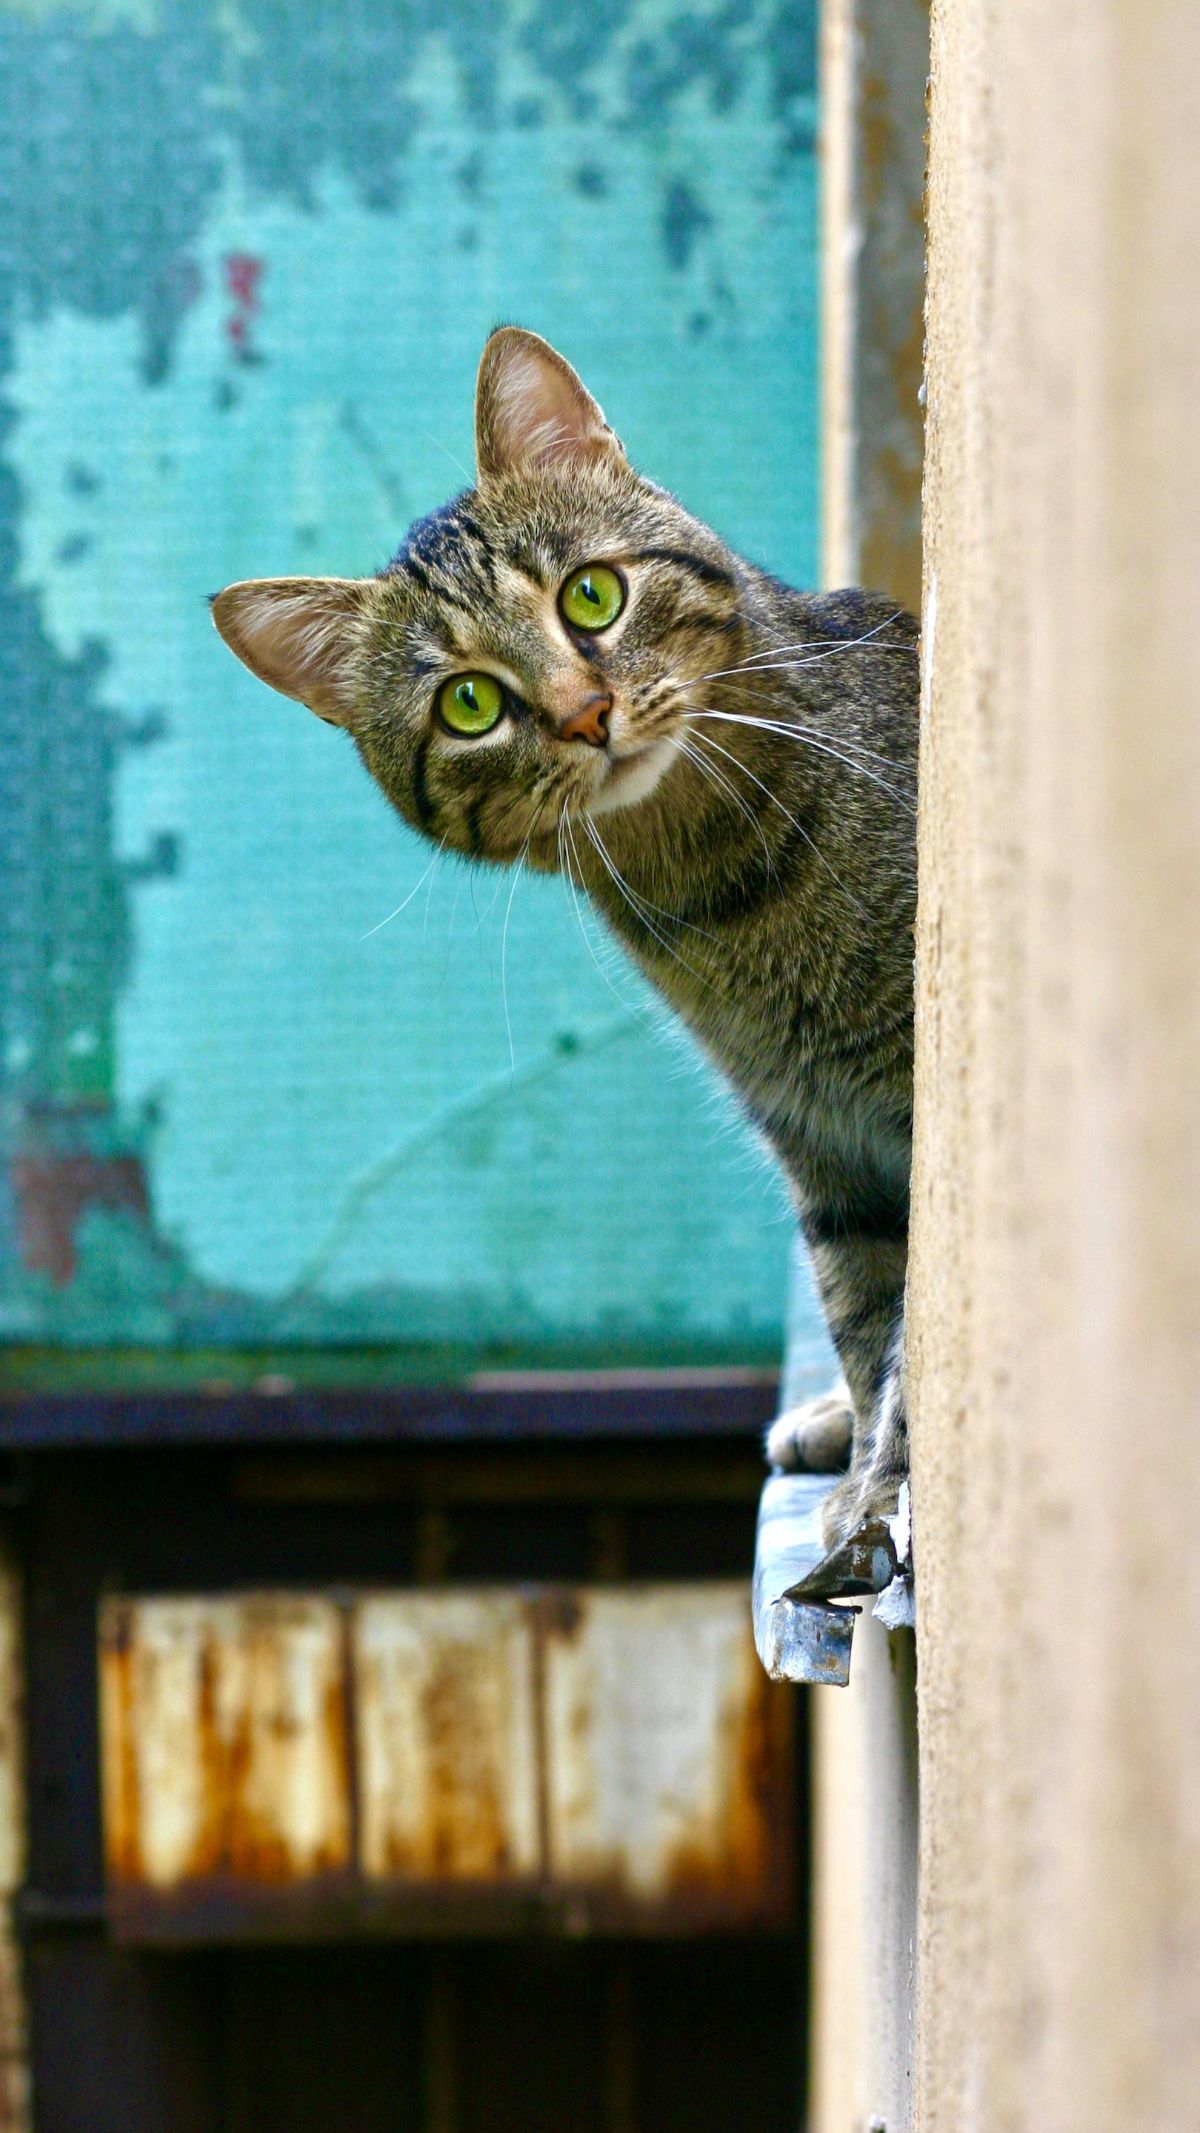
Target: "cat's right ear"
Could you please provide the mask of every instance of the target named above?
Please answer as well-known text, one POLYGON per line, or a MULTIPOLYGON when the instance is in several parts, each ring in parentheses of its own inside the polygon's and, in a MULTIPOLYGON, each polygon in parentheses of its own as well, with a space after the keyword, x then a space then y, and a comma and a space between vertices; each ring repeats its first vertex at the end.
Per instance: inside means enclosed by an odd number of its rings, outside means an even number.
POLYGON ((569 363, 543 338, 522 328, 507 326, 496 329, 487 340, 480 364, 476 390, 476 459, 480 483, 512 473, 535 473, 563 463, 592 464, 609 459, 624 464, 623 448, 600 408, 569 363))
POLYGON ((230 648, 255 676, 280 692, 302 702, 326 722, 351 727, 357 699, 358 656, 363 646, 367 617, 364 585, 356 580, 283 578, 237 582, 216 595, 211 604, 214 624, 230 648))

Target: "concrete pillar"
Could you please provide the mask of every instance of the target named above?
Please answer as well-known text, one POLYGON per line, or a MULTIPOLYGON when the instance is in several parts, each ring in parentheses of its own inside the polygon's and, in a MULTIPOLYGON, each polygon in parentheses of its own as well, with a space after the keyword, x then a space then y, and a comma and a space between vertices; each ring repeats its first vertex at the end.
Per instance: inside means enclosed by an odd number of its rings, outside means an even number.
POLYGON ((922 2133, 1170 2133, 1200 2123, 1200 1346, 1200 421, 1200 8, 1187 0, 934 0, 930 179, 918 1116, 910 1314, 920 1703, 921 1858, 917 2118, 922 2133))
MULTIPOLYGON (((822 16, 823 352, 823 573, 827 584, 867 584, 915 609, 920 597, 921 372, 923 277, 922 191, 929 17, 925 0, 824 0, 822 16)), ((906 2133, 911 2124, 917 1838, 914 1660, 912 1632, 888 1633, 867 1613, 856 1628, 850 1686, 811 1691, 814 1740, 814 1896, 811 2133, 906 2133)))

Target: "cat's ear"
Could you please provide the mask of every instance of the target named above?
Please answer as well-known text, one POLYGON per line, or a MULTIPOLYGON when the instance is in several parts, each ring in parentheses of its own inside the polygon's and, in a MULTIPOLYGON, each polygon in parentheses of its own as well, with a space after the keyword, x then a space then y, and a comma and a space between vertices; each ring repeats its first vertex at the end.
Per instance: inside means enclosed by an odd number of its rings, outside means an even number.
POLYGON ((476 456, 480 483, 516 471, 533 471, 572 459, 586 464, 607 458, 623 461, 623 447, 605 420, 603 412, 569 364, 541 337, 517 327, 500 327, 488 338, 480 364, 476 394, 476 456))
POLYGON ((302 702, 328 723, 351 726, 355 707, 357 654, 362 646, 366 623, 365 586, 357 580, 285 578, 234 583, 212 599, 213 621, 225 641, 253 674, 276 690, 302 702))

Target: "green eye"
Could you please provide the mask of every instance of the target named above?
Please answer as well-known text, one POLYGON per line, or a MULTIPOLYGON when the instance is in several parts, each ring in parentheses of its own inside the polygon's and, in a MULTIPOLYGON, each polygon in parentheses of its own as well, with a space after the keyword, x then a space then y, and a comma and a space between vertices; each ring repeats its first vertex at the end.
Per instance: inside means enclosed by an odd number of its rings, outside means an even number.
POLYGON ((466 736, 476 736, 491 730, 501 718, 504 706, 503 692, 499 683, 489 674, 475 673, 452 678, 442 685, 437 698, 437 708, 443 723, 453 731, 466 736))
POLYGON ((560 594, 560 608, 565 620, 577 629, 594 632, 604 629, 616 619, 625 604, 625 586, 617 572, 603 564, 592 564, 574 573, 565 583, 560 594))

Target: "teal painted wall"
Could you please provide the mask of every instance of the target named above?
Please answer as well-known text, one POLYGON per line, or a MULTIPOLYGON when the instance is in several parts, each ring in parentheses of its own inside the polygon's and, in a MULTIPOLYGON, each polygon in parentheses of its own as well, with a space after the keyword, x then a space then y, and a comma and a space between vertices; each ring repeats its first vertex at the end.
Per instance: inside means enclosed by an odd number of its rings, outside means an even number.
POLYGON ((481 340, 497 319, 518 319, 558 342, 594 388, 634 457, 745 552, 798 583, 816 576, 815 0, 619 1, 583 11, 542 0, 386 0, 318 12, 267 0, 109 0, 74 6, 0 6, 6 133, 0 152, 0 832, 0 1334, 9 1341, 189 1348, 390 1344, 421 1360, 769 1357, 780 1339, 789 1224, 781 1189, 690 1046, 559 883, 483 875, 430 855, 386 810, 345 742, 238 670, 211 631, 203 595, 242 575, 376 569, 409 522, 461 486, 471 464, 471 390, 481 340))

